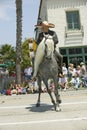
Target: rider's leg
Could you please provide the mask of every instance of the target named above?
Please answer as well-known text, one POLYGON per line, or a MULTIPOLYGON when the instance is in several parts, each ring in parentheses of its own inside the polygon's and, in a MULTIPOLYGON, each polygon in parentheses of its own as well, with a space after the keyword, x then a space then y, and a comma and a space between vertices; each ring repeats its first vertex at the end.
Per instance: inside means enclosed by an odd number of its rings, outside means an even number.
POLYGON ((56 60, 59 66, 59 73, 62 73, 62 69, 63 57, 59 52, 55 50, 54 52, 56 60))

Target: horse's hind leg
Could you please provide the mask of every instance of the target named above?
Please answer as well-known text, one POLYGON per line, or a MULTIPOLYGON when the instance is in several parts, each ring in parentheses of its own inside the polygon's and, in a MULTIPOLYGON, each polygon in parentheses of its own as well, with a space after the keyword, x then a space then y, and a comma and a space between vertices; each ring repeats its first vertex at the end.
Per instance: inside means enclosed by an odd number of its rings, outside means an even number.
POLYGON ((42 92, 41 87, 41 80, 42 79, 38 78, 38 83, 39 89, 39 93, 37 102, 36 107, 39 107, 40 106, 40 102, 41 90, 42 92))

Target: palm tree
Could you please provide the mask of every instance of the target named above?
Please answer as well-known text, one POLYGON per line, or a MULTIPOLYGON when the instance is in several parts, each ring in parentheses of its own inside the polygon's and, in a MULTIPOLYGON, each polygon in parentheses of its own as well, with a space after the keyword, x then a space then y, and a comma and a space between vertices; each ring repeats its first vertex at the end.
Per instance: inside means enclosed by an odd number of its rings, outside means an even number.
POLYGON ((7 60, 14 61, 15 63, 15 48, 8 44, 5 44, 1 46, 0 51, 1 56, 4 62, 7 60))
POLYGON ((21 54, 22 56, 21 51, 22 36, 22 0, 16 0, 16 24, 17 22, 16 26, 17 30, 16 28, 16 81, 17 83, 21 83, 21 54))

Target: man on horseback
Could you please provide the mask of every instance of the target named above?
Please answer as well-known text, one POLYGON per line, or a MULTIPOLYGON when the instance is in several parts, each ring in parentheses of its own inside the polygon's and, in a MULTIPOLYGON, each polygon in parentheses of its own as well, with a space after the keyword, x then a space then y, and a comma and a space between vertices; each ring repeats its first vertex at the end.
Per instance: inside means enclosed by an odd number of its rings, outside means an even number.
MULTIPOLYGON (((62 57, 56 49, 56 45, 58 44, 58 38, 55 31, 50 30, 49 28, 53 28, 56 26, 54 24, 50 23, 46 22, 48 21, 42 21, 44 22, 40 21, 39 24, 36 25, 36 28, 41 28, 42 30, 43 31, 39 34, 36 44, 37 42, 38 47, 39 46, 44 37, 44 36, 48 35, 52 36, 52 37, 54 44, 54 50, 55 58, 58 64, 59 68, 59 73, 63 72, 62 71, 62 57)), ((33 77, 36 77, 37 75, 38 69, 36 69, 35 66, 35 62, 34 65, 34 72, 33 77)), ((40 66, 36 67, 38 68, 40 66)))

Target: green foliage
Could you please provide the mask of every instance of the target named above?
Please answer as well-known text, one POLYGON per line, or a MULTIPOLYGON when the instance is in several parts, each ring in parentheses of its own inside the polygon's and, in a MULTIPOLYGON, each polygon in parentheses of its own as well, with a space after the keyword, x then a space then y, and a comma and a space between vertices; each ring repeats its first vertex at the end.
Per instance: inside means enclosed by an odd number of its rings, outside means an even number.
MULTIPOLYGON (((0 50, 0 54, 1 58, 8 67, 8 68, 10 71, 14 71, 16 66, 15 62, 16 64, 16 51, 14 47, 11 46, 13 45, 5 44, 1 46, 0 50)), ((30 40, 26 39, 25 40, 22 44, 22 49, 21 47, 22 51, 21 49, 22 53, 22 60, 21 65, 23 71, 25 69, 27 65, 31 65, 31 59, 29 55, 29 41, 30 40)))
POLYGON ((3 64, 7 64, 5 65, 7 66, 9 70, 14 70, 15 68, 15 63, 16 55, 15 48, 8 44, 3 44, 5 45, 2 45, 0 49, 0 53, 1 57, 0 56, 1 60, 5 63, 3 64))
POLYGON ((22 69, 24 70, 25 69, 27 65, 31 65, 31 58, 29 56, 29 40, 27 39, 23 42, 22 47, 22 69))
POLYGON ((15 51, 14 47, 10 46, 12 45, 5 44, 1 46, 0 53, 2 56, 2 58, 4 61, 8 59, 11 60, 15 61, 16 55, 15 56, 15 51))

